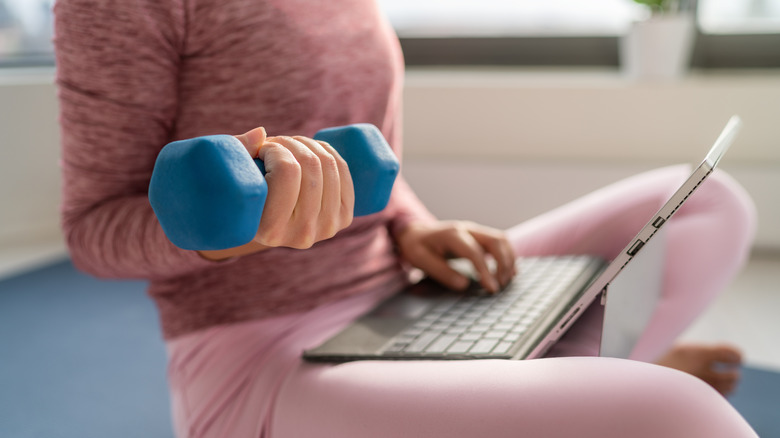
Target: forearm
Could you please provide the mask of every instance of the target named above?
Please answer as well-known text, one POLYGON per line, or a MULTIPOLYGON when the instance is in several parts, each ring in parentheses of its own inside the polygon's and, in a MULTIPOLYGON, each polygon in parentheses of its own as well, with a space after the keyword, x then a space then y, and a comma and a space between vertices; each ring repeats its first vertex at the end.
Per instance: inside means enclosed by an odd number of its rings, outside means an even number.
POLYGON ((195 252, 180 249, 171 244, 164 235, 144 194, 110 200, 85 211, 71 209, 63 211, 63 229, 73 262, 78 268, 96 276, 111 278, 154 278, 173 277, 211 265, 213 262, 204 259, 195 252))

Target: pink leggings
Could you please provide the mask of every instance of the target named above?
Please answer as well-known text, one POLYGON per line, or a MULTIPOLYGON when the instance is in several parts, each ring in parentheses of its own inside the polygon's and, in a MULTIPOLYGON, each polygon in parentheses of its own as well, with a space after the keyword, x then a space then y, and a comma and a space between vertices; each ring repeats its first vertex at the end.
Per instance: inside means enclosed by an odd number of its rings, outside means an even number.
MULTIPOLYGON (((599 321, 590 311, 552 350, 550 358, 522 361, 387 362, 364 361, 335 365, 311 364, 300 361, 301 351, 321 341, 386 297, 386 292, 367 293, 303 313, 212 328, 171 340, 168 344, 174 423, 178 437, 283 438, 327 437, 576 437, 756 437, 755 433, 723 397, 703 382, 687 374, 648 363, 658 357, 730 281, 745 260, 754 228, 753 205, 742 189, 727 174, 715 172, 668 224, 664 295, 631 360, 592 357, 597 349, 599 321)), ((518 256, 585 252, 611 259, 646 222, 688 173, 688 167, 676 166, 645 173, 617 183, 508 230, 508 234, 518 256)))

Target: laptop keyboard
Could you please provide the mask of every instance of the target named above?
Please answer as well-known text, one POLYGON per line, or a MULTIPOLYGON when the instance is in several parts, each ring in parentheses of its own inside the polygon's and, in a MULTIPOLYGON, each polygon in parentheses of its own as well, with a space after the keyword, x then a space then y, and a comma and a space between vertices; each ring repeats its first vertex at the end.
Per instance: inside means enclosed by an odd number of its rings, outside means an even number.
POLYGON ((393 338, 383 350, 383 355, 400 357, 451 356, 487 356, 506 357, 515 343, 544 316, 548 309, 582 272, 592 259, 587 256, 565 256, 518 259, 518 274, 512 283, 497 295, 490 295, 484 292, 464 294, 447 299, 433 307, 416 322, 393 338))

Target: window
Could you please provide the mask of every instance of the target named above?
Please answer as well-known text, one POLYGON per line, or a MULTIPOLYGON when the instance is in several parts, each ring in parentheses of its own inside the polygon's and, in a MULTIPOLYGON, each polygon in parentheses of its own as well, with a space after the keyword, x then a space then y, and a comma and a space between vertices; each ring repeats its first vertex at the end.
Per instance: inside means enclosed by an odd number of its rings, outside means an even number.
MULTIPOLYGON (((648 10, 629 0, 378 0, 399 34, 408 63, 413 65, 494 64, 532 65, 617 66, 618 38, 632 21, 647 16, 648 10)), ((706 68, 780 67, 780 0, 698 0, 697 14, 699 31, 694 52, 694 66, 706 68)), ((55 0, 0 0, 0 66, 53 65, 52 26, 52 6, 55 0)))
POLYGON ((627 0, 590 0, 586 2, 579 0, 379 0, 382 6, 399 35, 405 38, 497 37, 570 36, 615 36, 623 32, 630 21, 646 16, 649 12, 643 7, 627 0))
POLYGON ((0 66, 18 66, 49 65, 53 64, 52 27, 53 22, 51 10, 54 0, 0 0, 0 66))
POLYGON ((701 2, 698 13, 699 26, 703 34, 768 34, 780 32, 780 0, 707 0, 701 2))
MULTIPOLYGON (((478 64, 521 65, 618 66, 618 39, 633 21, 648 16, 649 10, 629 0, 457 0, 379 0, 400 36, 408 65, 471 65, 478 64)), ((699 0, 696 13, 699 30, 693 56, 694 67, 705 68, 780 67, 780 0, 699 0)))

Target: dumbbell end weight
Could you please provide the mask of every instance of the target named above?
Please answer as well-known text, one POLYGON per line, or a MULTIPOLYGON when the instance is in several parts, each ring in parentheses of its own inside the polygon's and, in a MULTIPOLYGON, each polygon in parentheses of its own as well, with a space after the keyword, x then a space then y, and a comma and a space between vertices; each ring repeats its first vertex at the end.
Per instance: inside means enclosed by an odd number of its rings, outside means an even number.
POLYGON ((259 169, 247 155, 246 150, 237 138, 227 135, 214 135, 173 142, 163 148, 157 158, 149 189, 149 200, 167 237, 179 248, 191 250, 218 250, 240 246, 252 240, 258 228, 267 193, 267 185, 259 169))
POLYGON ((394 182, 400 170, 400 163, 378 128, 371 124, 354 124, 350 125, 323 129, 315 134, 314 139, 324 141, 332 145, 348 164, 354 187, 355 195, 354 216, 363 216, 379 212, 385 208, 389 200, 394 182))

